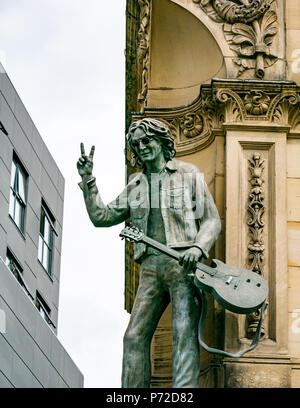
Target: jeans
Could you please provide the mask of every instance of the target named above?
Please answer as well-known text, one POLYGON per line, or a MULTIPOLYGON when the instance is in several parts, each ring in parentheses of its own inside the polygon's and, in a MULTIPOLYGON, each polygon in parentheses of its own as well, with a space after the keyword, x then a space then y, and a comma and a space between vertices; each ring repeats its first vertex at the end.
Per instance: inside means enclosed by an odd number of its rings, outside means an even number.
POLYGON ((188 276, 179 265, 177 261, 163 254, 147 256, 142 263, 139 287, 136 296, 128 327, 124 336, 124 347, 122 381, 122 388, 149 388, 151 379, 150 347, 152 338, 160 318, 170 301, 172 306, 173 336, 172 352, 173 370, 173 388, 199 388, 200 358, 197 330, 199 320, 200 304, 192 278, 188 276))

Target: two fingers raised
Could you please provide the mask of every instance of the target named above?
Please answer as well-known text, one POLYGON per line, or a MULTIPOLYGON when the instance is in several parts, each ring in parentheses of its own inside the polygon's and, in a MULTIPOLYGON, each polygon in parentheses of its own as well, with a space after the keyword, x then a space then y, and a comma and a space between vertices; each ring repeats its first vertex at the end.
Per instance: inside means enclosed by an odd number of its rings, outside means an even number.
MULTIPOLYGON (((85 153, 84 143, 80 143, 81 157, 86 159, 87 157, 85 153)), ((95 150, 95 146, 93 145, 91 149, 90 153, 88 157, 91 160, 93 160, 93 158, 95 150)))

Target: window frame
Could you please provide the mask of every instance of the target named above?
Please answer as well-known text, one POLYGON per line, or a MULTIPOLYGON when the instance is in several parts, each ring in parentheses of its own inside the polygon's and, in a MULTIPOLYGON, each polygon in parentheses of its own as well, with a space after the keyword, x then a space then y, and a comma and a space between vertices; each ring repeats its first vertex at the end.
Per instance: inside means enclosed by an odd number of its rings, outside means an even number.
POLYGON ((55 330, 56 327, 51 318, 51 310, 50 308, 44 299, 41 295, 39 291, 36 291, 36 294, 35 305, 39 313, 49 326, 51 326, 51 324, 54 328, 55 330), (42 314, 41 312, 42 310, 42 314))
POLYGON ((25 281, 23 277, 23 269, 20 265, 20 264, 9 248, 7 248, 5 263, 8 268, 14 276, 22 288, 31 299, 34 300, 33 296, 31 294, 25 281))
POLYGON ((25 230, 25 219, 27 204, 28 180, 28 173, 18 157, 14 151, 13 156, 11 170, 10 190, 9 203, 9 216, 24 236, 25 230), (20 179, 21 177, 23 188, 23 197, 21 196, 20 191, 20 179), (20 212, 19 217, 17 217, 17 205, 20 212), (13 174, 14 172, 14 178, 12 181, 13 174))
POLYGON ((39 233, 38 252, 38 259, 40 263, 43 267, 49 276, 52 277, 53 258, 54 252, 54 235, 58 236, 54 226, 55 220, 51 212, 48 208, 43 199, 42 200, 41 206, 40 227, 39 233), (48 226, 48 230, 49 236, 47 241, 45 234, 45 228, 46 222, 47 220, 48 226), (45 248, 47 248, 47 253, 45 256, 45 248), (47 260, 44 258, 47 257, 47 260))

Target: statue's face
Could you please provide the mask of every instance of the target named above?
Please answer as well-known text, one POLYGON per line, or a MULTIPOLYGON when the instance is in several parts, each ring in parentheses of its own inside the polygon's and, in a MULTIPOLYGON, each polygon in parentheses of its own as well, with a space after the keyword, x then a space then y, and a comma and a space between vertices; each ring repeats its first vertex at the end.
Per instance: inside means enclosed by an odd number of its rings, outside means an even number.
POLYGON ((157 159, 159 155, 163 155, 162 148, 161 144, 152 138, 147 136, 145 132, 141 128, 137 128, 133 134, 131 143, 141 161, 146 164, 157 159))

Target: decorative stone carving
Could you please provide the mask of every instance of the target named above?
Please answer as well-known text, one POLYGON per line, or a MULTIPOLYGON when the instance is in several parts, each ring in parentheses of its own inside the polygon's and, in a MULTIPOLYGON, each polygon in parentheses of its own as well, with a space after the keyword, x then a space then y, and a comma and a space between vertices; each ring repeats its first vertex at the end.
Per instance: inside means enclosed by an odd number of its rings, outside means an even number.
POLYGON ((294 115, 296 124, 298 116, 295 110, 299 111, 300 102, 299 89, 291 84, 286 82, 284 89, 280 89, 276 83, 269 82, 261 85, 255 84, 244 84, 238 87, 233 86, 221 88, 221 83, 217 85, 214 91, 215 99, 220 103, 225 105, 225 116, 227 122, 248 122, 258 120, 271 123, 284 124, 290 124, 294 115))
POLYGON ((273 37, 278 33, 278 28, 276 24, 277 20, 277 14, 273 11, 269 10, 261 19, 260 21, 256 20, 250 25, 242 23, 236 23, 232 25, 225 25, 224 30, 225 36, 230 45, 230 48, 238 54, 239 58, 234 59, 234 62, 239 66, 238 77, 247 69, 255 69, 255 74, 257 78, 262 79, 265 73, 265 68, 272 66, 277 61, 277 57, 271 54, 270 46, 272 45, 273 37))
POLYGON ((203 10, 208 14, 210 18, 217 22, 224 22, 223 29, 225 37, 229 44, 231 49, 236 52, 238 57, 232 60, 240 67, 236 76, 240 76, 245 70, 254 69, 256 78, 262 79, 265 74, 265 69, 271 66, 278 60, 277 56, 272 54, 271 47, 275 36, 278 32, 278 26, 276 10, 276 2, 273 0, 237 0, 233 1, 225 0, 193 0, 194 3, 198 3, 203 10))
POLYGON ((138 3, 134 0, 127 0, 127 7, 126 12, 127 16, 126 29, 126 47, 125 54, 126 68, 125 72, 126 90, 126 105, 125 109, 126 121, 126 130, 130 126, 131 120, 131 112, 135 112, 139 110, 137 98, 139 90, 138 72, 137 61, 137 34, 140 27, 139 21, 140 9, 138 3))
POLYGON ((137 55, 138 67, 140 83, 140 90, 138 96, 138 101, 140 104, 140 111, 143 112, 145 106, 147 106, 148 82, 150 63, 150 32, 151 10, 151 0, 138 0, 140 7, 140 25, 137 36, 138 42, 137 55))
POLYGON ((271 4, 273 0, 236 0, 232 1, 226 0, 193 0, 194 3, 198 3, 201 7, 214 21, 219 22, 235 23, 238 22, 249 23, 257 19, 265 13, 269 9, 271 4))
MULTIPOLYGON (((267 82, 250 81, 240 82, 233 80, 214 80, 211 85, 202 87, 199 97, 195 102, 188 106, 175 109, 152 109, 146 107, 144 112, 132 116, 132 120, 137 120, 144 116, 156 118, 168 124, 176 145, 177 156, 191 154, 207 147, 214 139, 216 134, 222 134, 224 130, 224 124, 252 124, 256 121, 268 126, 274 124, 292 127, 293 131, 300 132, 300 117, 299 113, 300 101, 300 90, 294 83, 286 82, 279 84, 271 81, 267 82)), ((135 167, 131 157, 127 157, 128 163, 135 167)))
POLYGON ((192 138, 196 136, 200 135, 203 129, 203 119, 200 113, 196 112, 191 114, 190 113, 186 114, 181 120, 180 118, 180 127, 182 131, 184 136, 187 138, 192 138))
POLYGON ((247 113, 255 115, 261 115, 266 113, 268 109, 270 102, 270 97, 262 92, 263 91, 254 90, 250 90, 246 95, 244 99, 245 107, 247 113))
POLYGON ((218 89, 215 93, 215 97, 217 101, 225 105, 225 118, 231 122, 242 122, 245 115, 245 111, 243 102, 239 95, 235 92, 230 89, 218 89))
MULTIPOLYGON (((264 255, 265 246, 264 245, 262 236, 263 232, 264 224, 263 216, 265 211, 263 187, 264 182, 262 178, 265 160, 261 158, 260 153, 255 152, 249 160, 249 169, 251 176, 248 209, 249 218, 247 222, 249 229, 250 241, 248 245, 248 249, 249 253, 248 257, 249 263, 249 268, 258 274, 263 275, 264 255)), ((258 312, 247 315, 247 337, 252 338, 256 332, 260 317, 260 312, 258 312)), ((261 336, 265 334, 264 326, 262 328, 261 336)))
MULTIPOLYGON (((213 141, 215 136, 213 132, 213 128, 220 128, 223 118, 220 108, 220 104, 216 103, 215 99, 210 90, 211 89, 203 89, 198 99, 194 103, 189 106, 181 108, 168 110, 164 109, 153 109, 147 108, 142 115, 158 119, 166 123, 169 127, 175 142, 177 157, 183 155, 194 153, 208 146, 213 141)), ((133 116, 133 120, 139 119, 139 116, 133 116)))
POLYGON ((273 122, 277 123, 281 123, 284 121, 291 124, 293 128, 296 124, 295 121, 299 120, 300 97, 299 93, 293 92, 288 93, 284 93, 280 94, 275 98, 275 102, 273 105, 271 114, 273 122))
POLYGON ((264 204, 263 183, 262 175, 264 168, 264 161, 259 153, 255 152, 249 162, 249 169, 251 176, 250 182, 251 186, 249 197, 248 212, 250 216, 247 223, 249 227, 250 241, 248 245, 250 266, 253 271, 261 275, 263 274, 264 248, 262 237, 263 229, 264 225, 263 216, 265 209, 264 204))

